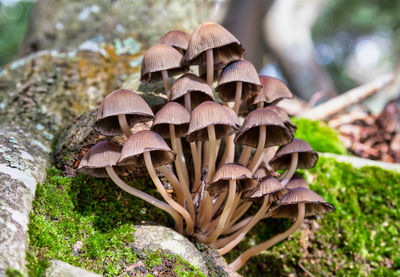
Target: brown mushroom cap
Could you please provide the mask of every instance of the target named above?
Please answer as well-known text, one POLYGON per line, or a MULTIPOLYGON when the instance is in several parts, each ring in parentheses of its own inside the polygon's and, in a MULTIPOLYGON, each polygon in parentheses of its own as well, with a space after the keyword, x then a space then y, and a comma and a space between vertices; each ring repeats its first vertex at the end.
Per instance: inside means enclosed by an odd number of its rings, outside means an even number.
POLYGON ((297 129, 297 126, 293 124, 285 110, 281 108, 274 105, 271 105, 266 108, 269 109, 275 112, 281 119, 286 127, 290 129, 292 131, 293 135, 297 129))
POLYGON ((225 65, 232 61, 241 59, 244 52, 244 48, 236 38, 228 31, 225 28, 218 24, 210 22, 207 22, 200 25, 195 29, 190 38, 184 61, 185 64, 198 65, 206 64, 205 50, 213 49, 214 63, 217 67, 222 64, 225 65))
POLYGON ((281 198, 286 192, 286 190, 284 186, 279 182, 279 180, 273 177, 267 177, 263 178, 259 185, 245 195, 245 197, 250 198, 260 198, 265 196, 268 195, 270 196, 270 201, 272 202, 277 200, 281 198))
POLYGON ((306 142, 302 140, 294 138, 292 142, 279 148, 274 158, 270 162, 270 164, 275 170, 280 169, 289 169, 291 162, 291 154, 298 153, 298 161, 297 168, 308 169, 314 167, 318 159, 318 154, 312 150, 311 146, 306 142))
POLYGON ((286 128, 282 121, 276 113, 272 111, 265 108, 261 108, 256 110, 255 110, 248 114, 242 126, 241 132, 237 135, 235 139, 235 143, 249 146, 253 147, 257 147, 258 143, 259 133, 259 126, 266 125, 266 136, 265 147, 269 147, 279 145, 283 145, 289 143, 293 139, 293 135, 288 128, 286 128))
POLYGON ((335 209, 334 205, 327 202, 318 194, 308 189, 299 187, 295 189, 291 190, 286 194, 283 197, 279 202, 270 209, 268 213, 275 218, 296 218, 298 213, 297 204, 301 203, 305 203, 305 217, 317 215, 321 215, 329 212, 333 212, 335 209))
POLYGON ((230 114, 223 106, 215 102, 211 101, 207 101, 202 103, 198 106, 192 111, 190 123, 189 128, 187 135, 187 139, 189 142, 196 141, 209 141, 207 127, 211 125, 215 126, 216 139, 230 135, 237 132, 238 128, 235 123, 230 114))
POLYGON ((183 31, 178 30, 174 30, 166 33, 159 39, 158 44, 164 44, 177 48, 181 49, 185 51, 186 51, 190 39, 190 35, 183 31))
POLYGON ((204 80, 193 74, 189 73, 183 75, 178 79, 175 82, 170 88, 171 94, 171 101, 175 101, 183 105, 184 103, 184 96, 186 93, 190 93, 191 99, 192 107, 198 106, 201 103, 207 101, 214 100, 213 92, 211 88, 204 80))
POLYGON ((129 138, 124 145, 121 152, 121 156, 118 164, 124 165, 128 164, 132 164, 137 167, 142 167, 144 164, 143 152, 150 152, 151 157, 154 168, 159 166, 171 163, 175 157, 175 153, 173 152, 162 138, 163 137, 152 131, 144 130, 136 133, 129 137, 129 138))
POLYGON ((116 166, 119 159, 120 158, 121 146, 108 141, 104 141, 98 143, 89 149, 82 159, 76 171, 83 174, 92 176, 98 178, 108 178, 109 176, 105 169, 106 167, 113 166, 117 173, 125 175, 126 168, 122 166, 116 166))
POLYGON ((212 181, 208 184, 206 188, 212 195, 227 190, 229 186, 229 180, 237 180, 237 192, 243 191, 247 191, 253 189, 257 185, 258 181, 252 174, 250 170, 243 166, 236 164, 232 163, 228 163, 219 168, 212 179, 212 181))
POLYGON ((119 89, 107 95, 101 103, 97 111, 94 129, 104 135, 110 136, 115 135, 122 135, 123 133, 120 127, 118 119, 118 115, 125 114, 128 123, 131 129, 135 124, 152 120, 154 116, 152 111, 148 105, 143 99, 142 97, 131 91, 126 89, 119 89))
POLYGON ((286 184, 285 188, 289 190, 292 189, 294 189, 300 187, 308 189, 310 189, 308 184, 306 180, 304 178, 297 174, 295 174, 290 181, 286 184))
POLYGON ((276 104, 281 100, 285 98, 289 99, 294 97, 286 85, 280 80, 276 78, 268 76, 260 75, 259 77, 262 87, 258 92, 252 93, 248 100, 248 105, 258 104, 259 103, 264 102, 268 104, 276 104))
POLYGON ((181 62, 183 57, 181 53, 177 50, 171 46, 163 44, 156 44, 147 50, 143 57, 141 69, 141 76, 140 80, 146 82, 151 82, 161 80, 162 76, 161 71, 166 70, 168 71, 169 76, 174 76, 186 72, 188 68, 182 67, 181 62))
POLYGON ((168 102, 155 116, 154 121, 152 126, 152 130, 158 133, 161 137, 166 138, 170 138, 169 124, 175 125, 175 137, 184 137, 188 129, 190 120, 190 113, 181 105, 175 102, 168 102))
POLYGON ((221 99, 226 102, 235 101, 236 82, 243 82, 242 92, 241 99, 245 99, 252 92, 257 91, 261 88, 261 84, 256 70, 253 65, 248 61, 244 60, 240 60, 232 63, 223 69, 219 78, 217 86, 215 90, 218 92, 221 99))

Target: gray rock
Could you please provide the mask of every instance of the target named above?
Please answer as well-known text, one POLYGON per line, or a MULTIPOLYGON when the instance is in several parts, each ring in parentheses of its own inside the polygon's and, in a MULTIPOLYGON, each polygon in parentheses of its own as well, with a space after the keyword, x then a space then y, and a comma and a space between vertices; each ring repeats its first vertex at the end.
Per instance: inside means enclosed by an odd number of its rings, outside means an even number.
POLYGON ((144 225, 140 226, 140 225, 135 227, 136 231, 134 234, 135 240, 133 247, 143 250, 149 250, 153 251, 158 250, 167 250, 174 254, 178 255, 184 260, 196 267, 203 273, 207 274, 208 270, 204 259, 202 255, 199 251, 187 238, 180 234, 168 228, 161 226, 144 225))
POLYGON ((0 276, 4 276, 7 269, 10 268, 17 270, 26 276, 25 263, 25 255, 28 244, 27 232, 29 219, 29 214, 34 196, 37 182, 45 181, 46 171, 50 163, 49 155, 51 142, 44 137, 32 131, 32 127, 21 125, 17 126, 10 122, 5 121, 0 126, 0 276))
POLYGON ((57 260, 52 260, 51 263, 50 267, 47 268, 44 275, 46 277, 96 277, 103 276, 98 274, 91 272, 85 270, 71 265, 67 263, 57 260))

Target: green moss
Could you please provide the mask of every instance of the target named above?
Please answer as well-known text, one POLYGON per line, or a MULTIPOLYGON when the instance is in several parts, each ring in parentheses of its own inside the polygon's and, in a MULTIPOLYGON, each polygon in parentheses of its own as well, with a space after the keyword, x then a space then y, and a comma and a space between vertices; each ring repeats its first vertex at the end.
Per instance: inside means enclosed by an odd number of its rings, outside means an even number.
MULTIPOLYGON (((182 272, 196 272, 198 271, 177 257, 159 252, 149 253, 144 255, 138 254, 138 250, 131 247, 136 222, 149 222, 166 225, 172 227, 173 223, 169 216, 162 211, 122 191, 110 181, 97 179, 82 175, 72 178, 59 176, 61 172, 55 169, 49 169, 46 183, 37 185, 36 196, 30 218, 29 230, 30 248, 27 254, 29 276, 42 276, 44 271, 49 265, 49 259, 56 259, 108 276, 123 274, 128 266, 136 262, 139 255, 149 271, 163 262, 169 261, 172 270, 175 265, 182 268, 182 272)), ((132 185, 151 194, 155 192, 154 186, 144 179, 131 180, 132 185)))
POLYGON ((5 275, 8 277, 23 277, 23 274, 19 271, 17 269, 11 268, 7 268, 5 275))
POLYGON ((294 137, 307 141, 315 151, 322 152, 326 152, 340 154, 345 154, 347 153, 346 149, 339 139, 336 131, 328 126, 325 122, 311 120, 302 118, 292 118, 293 123, 298 127, 294 137))
MULTIPOLYGON (((345 163, 339 163, 329 158, 320 158, 315 168, 311 170, 302 172, 310 182, 311 188, 336 206, 336 211, 317 219, 305 220, 306 231, 296 232, 290 239, 283 242, 253 258, 238 272, 245 276, 259 276, 260 272, 269 276, 288 276, 293 273, 302 276, 306 276, 305 269, 318 276, 400 276, 400 253, 398 249, 400 242, 400 209, 400 174, 373 167, 367 167, 356 169, 345 163)), ((287 220, 269 219, 258 225, 236 249, 226 256, 230 262, 244 250, 267 239, 291 225, 287 220)))

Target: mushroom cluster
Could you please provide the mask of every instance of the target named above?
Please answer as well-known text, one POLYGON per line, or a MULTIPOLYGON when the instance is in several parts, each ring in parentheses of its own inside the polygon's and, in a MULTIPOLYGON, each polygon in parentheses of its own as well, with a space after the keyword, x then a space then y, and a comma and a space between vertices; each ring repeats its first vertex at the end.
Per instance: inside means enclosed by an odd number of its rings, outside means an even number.
POLYGON ((244 48, 232 34, 220 25, 208 22, 202 24, 190 35, 180 31, 171 31, 164 35, 156 45, 147 50, 143 58, 141 70, 141 81, 150 82, 163 81, 168 102, 154 115, 152 110, 140 96, 130 90, 120 89, 109 94, 101 103, 98 109, 95 130, 106 136, 126 136, 122 146, 107 140, 96 144, 84 156, 77 170, 82 173, 101 178, 109 177, 123 190, 167 212, 174 219, 176 231, 216 248, 222 256, 233 249, 254 226, 263 219, 269 217, 291 218, 296 220, 288 230, 244 252, 229 266, 236 271, 251 257, 281 241, 298 229, 305 217, 332 212, 335 208, 316 193, 311 191, 303 178, 294 174, 296 168, 309 169, 316 164, 318 156, 305 141, 293 138, 296 128, 285 111, 274 105, 284 98, 292 98, 292 93, 279 79, 259 75, 251 63, 243 59, 244 48), (142 166, 146 168, 163 201, 156 198, 125 183, 120 176, 127 176, 142 166), (259 202, 258 212, 250 216, 247 212, 252 204, 259 202), (182 75, 170 86, 170 77, 182 75), (167 190, 160 178, 168 182, 172 190, 167 190), (151 128, 146 128, 146 123, 152 122, 151 128), (243 110, 252 110, 247 116, 243 110))

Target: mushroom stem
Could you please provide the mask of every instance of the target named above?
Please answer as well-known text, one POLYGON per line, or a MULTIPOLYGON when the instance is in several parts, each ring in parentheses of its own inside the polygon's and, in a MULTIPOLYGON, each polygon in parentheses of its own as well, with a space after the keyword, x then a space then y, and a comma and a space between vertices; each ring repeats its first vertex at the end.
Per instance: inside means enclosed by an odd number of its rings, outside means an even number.
POLYGON ((183 172, 188 188, 190 184, 190 183, 188 171, 187 166, 185 160, 184 152, 183 151, 182 142, 181 138, 177 138, 176 141, 176 143, 180 159, 181 164, 182 164, 183 172))
POLYGON ((144 152, 143 155, 144 155, 144 159, 147 170, 150 176, 164 200, 173 208, 180 214, 182 215, 186 222, 187 227, 186 229, 188 234, 192 234, 193 232, 193 228, 194 224, 192 219, 189 213, 185 209, 185 208, 180 205, 170 197, 163 186, 154 169, 151 158, 150 153, 151 152, 144 152))
POLYGON ((254 173, 256 165, 257 165, 258 161, 261 157, 263 152, 266 138, 266 127, 267 126, 263 125, 258 128, 260 128, 259 133, 259 138, 257 148, 252 160, 249 165, 248 167, 251 172, 254 173))
POLYGON ((244 166, 247 166, 248 163, 251 155, 252 149, 252 147, 245 145, 243 145, 242 151, 238 161, 238 164, 240 164, 244 166))
POLYGON ((246 202, 244 203, 236 209, 233 215, 233 217, 230 221, 229 226, 233 225, 245 212, 249 209, 253 202, 246 202))
POLYGON ((236 180, 230 180, 229 183, 229 191, 226 203, 224 208, 222 212, 217 226, 214 231, 204 242, 205 244, 209 244, 213 243, 222 232, 228 219, 231 210, 233 206, 235 201, 236 189, 236 180))
POLYGON ((293 153, 291 156, 291 163, 288 170, 279 178, 281 180, 281 184, 284 186, 288 183, 294 174, 295 171, 297 167, 298 161, 298 153, 293 153))
POLYGON ((288 229, 285 232, 278 234, 270 239, 247 250, 240 255, 236 260, 232 262, 229 266, 233 271, 237 271, 246 263, 248 259, 264 250, 265 250, 285 239, 298 229, 299 229, 304 219, 305 213, 305 203, 298 203, 298 214, 295 223, 288 229))
POLYGON ((222 233, 225 235, 231 234, 232 233, 240 229, 244 226, 248 224, 248 222, 254 217, 253 216, 246 218, 237 223, 222 233))
POLYGON ((221 248, 217 251, 221 254, 219 255, 224 255, 232 249, 238 244, 251 228, 253 228, 262 218, 265 213, 268 209, 270 205, 269 196, 265 196, 264 199, 263 203, 261 207, 257 212, 256 214, 247 225, 236 233, 230 236, 231 239, 228 244, 221 248))
POLYGON ((198 157, 199 153, 197 151, 196 142, 190 142, 190 146, 193 160, 194 174, 194 184, 192 188, 192 192, 196 192, 198 189, 201 183, 201 170, 200 161, 198 157))
POLYGON ((228 192, 224 191, 222 192, 217 196, 215 201, 213 203, 213 214, 216 214, 221 206, 225 200, 227 195, 227 193, 228 192))
POLYGON ((175 133, 175 127, 173 124, 169 124, 170 137, 172 149, 177 155, 175 161, 175 165, 178 176, 180 183, 182 183, 184 187, 188 188, 189 184, 187 179, 184 173, 184 169, 183 160, 182 155, 183 157, 183 151, 180 150, 183 150, 179 148, 177 144, 177 139, 175 133))
POLYGON ((120 127, 123 132, 126 136, 128 139, 132 134, 132 132, 127 121, 126 115, 124 114, 118 114, 118 119, 120 127))
POLYGON ((142 191, 136 189, 128 185, 121 179, 119 177, 114 170, 113 167, 106 167, 106 170, 109 176, 117 186, 128 193, 137 197, 157 207, 166 212, 172 216, 175 222, 175 230, 181 233, 183 232, 183 222, 181 217, 176 210, 169 205, 142 191))
POLYGON ((173 172, 168 168, 164 165, 157 168, 161 173, 162 174, 166 177, 168 181, 172 186, 177 196, 177 201, 180 205, 184 207, 185 205, 185 197, 183 192, 182 187, 179 181, 173 172))
POLYGON ((212 177, 214 176, 215 168, 216 153, 217 149, 216 140, 215 128, 214 125, 211 125, 207 127, 209 142, 209 153, 208 166, 207 183, 211 181, 212 177))
POLYGON ((189 112, 190 114, 191 110, 191 96, 189 92, 187 92, 184 96, 184 101, 185 107, 189 112))
POLYGON ((257 109, 265 107, 264 106, 264 102, 261 102, 257 103, 257 109))
POLYGON ((211 88, 213 83, 214 63, 213 51, 212 49, 208 49, 207 51, 206 49, 206 54, 207 72, 207 83, 211 88))
POLYGON ((237 115, 239 112, 239 108, 240 108, 242 92, 243 84, 242 82, 236 82, 236 86, 235 101, 233 109, 237 115))
POLYGON ((219 168, 225 164, 228 163, 232 163, 234 159, 234 139, 235 135, 230 135, 225 138, 226 143, 225 148, 225 150, 218 167, 219 168))
POLYGON ((162 70, 161 72, 164 85, 165 91, 167 96, 168 102, 170 99, 170 84, 168 76, 168 74, 167 70, 162 70))

